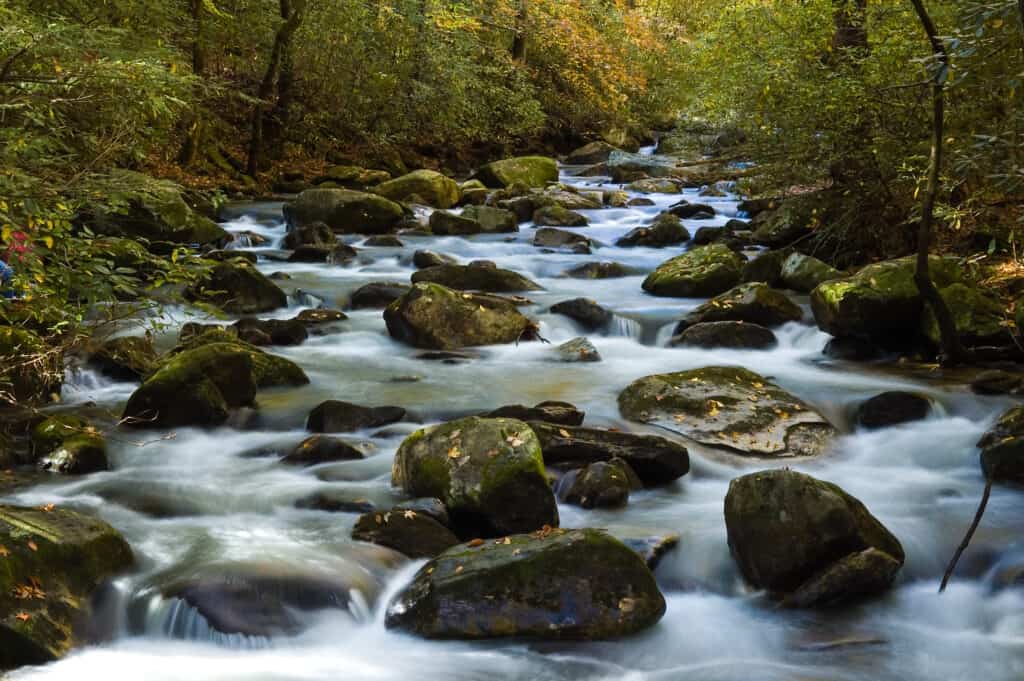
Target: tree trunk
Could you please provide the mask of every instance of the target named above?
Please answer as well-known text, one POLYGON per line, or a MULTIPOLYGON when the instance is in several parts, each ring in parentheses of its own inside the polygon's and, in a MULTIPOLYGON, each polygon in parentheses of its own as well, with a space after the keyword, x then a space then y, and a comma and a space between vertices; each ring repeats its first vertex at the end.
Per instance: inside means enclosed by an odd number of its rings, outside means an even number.
POLYGON ((283 63, 290 62, 293 37, 303 20, 308 0, 280 0, 280 14, 283 21, 276 34, 268 66, 257 93, 258 102, 253 113, 252 127, 247 166, 247 173, 254 178, 262 165, 265 145, 264 132, 270 113, 267 109, 267 105, 275 90, 275 86, 280 87, 279 82, 283 63))
POLYGON ((927 185, 923 201, 918 236, 915 282, 924 301, 931 309, 938 323, 944 363, 953 364, 961 363, 965 358, 965 351, 960 341, 954 321, 948 307, 932 281, 929 268, 929 252, 932 239, 935 203, 939 189, 943 150, 945 103, 945 86, 949 73, 949 54, 922 0, 911 0, 931 46, 936 65, 932 81, 932 95, 933 111, 931 153, 927 185))
POLYGON ((511 55, 514 61, 525 64, 527 56, 526 31, 526 26, 528 6, 527 0, 520 0, 517 15, 515 32, 511 51, 511 55))
POLYGON ((835 29, 833 34, 832 45, 833 56, 841 60, 848 60, 855 50, 867 52, 869 47, 866 23, 866 12, 867 0, 833 0, 835 29))
POLYGON ((194 31, 192 47, 192 65, 193 73, 200 76, 206 69, 206 57, 205 46, 203 42, 204 11, 203 0, 190 0, 190 6, 194 27, 194 31))

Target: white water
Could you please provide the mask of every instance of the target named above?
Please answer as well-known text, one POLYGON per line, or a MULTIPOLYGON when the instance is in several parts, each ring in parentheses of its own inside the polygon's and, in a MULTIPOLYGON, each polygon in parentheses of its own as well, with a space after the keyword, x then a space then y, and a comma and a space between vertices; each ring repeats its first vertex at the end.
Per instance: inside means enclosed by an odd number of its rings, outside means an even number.
MULTIPOLYGON (((653 196, 654 207, 586 211, 592 226, 578 231, 605 245, 590 256, 542 253, 530 244, 534 231, 526 224, 517 236, 404 238, 405 249, 363 248, 356 263, 346 267, 262 261, 260 269, 292 276, 281 284, 341 306, 349 292, 370 280, 408 281, 411 251, 425 247, 468 261, 482 257, 536 279, 547 289, 530 295, 535 304, 527 309, 553 345, 582 334, 569 319, 545 312, 552 303, 580 296, 591 297, 617 314, 609 334, 589 336, 605 360, 595 364, 554 364, 552 346, 536 343, 485 348, 475 361, 456 366, 414 359, 418 351, 390 340, 378 310, 352 312, 343 332, 274 351, 301 363, 313 381, 309 387, 261 393, 262 426, 252 431, 182 429, 164 440, 163 433, 129 433, 112 440, 112 471, 76 480, 60 479, 9 498, 13 503, 68 503, 98 513, 125 533, 140 560, 138 571, 118 583, 112 642, 83 649, 57 664, 16 672, 13 679, 196 680, 615 681, 1016 681, 1024 676, 1024 591, 994 589, 984 571, 998 559, 1019 561, 1023 547, 1012 548, 1024 528, 1020 491, 996 489, 982 528, 962 564, 964 574, 943 596, 935 594, 945 563, 972 517, 982 486, 974 442, 1007 403, 971 395, 963 387, 897 375, 882 368, 829 362, 820 353, 829 338, 808 323, 778 329, 779 347, 767 352, 663 348, 673 322, 701 301, 647 297, 639 276, 601 281, 563 279, 561 272, 588 260, 617 261, 647 272, 680 249, 622 249, 609 245, 683 196, 653 196), (324 490, 384 506, 400 500, 389 484, 392 456, 411 423, 347 438, 369 446, 368 459, 294 470, 253 452, 286 448, 302 439, 306 412, 323 399, 405 406, 428 419, 511 404, 567 399, 586 411, 588 424, 625 427, 616 410, 616 396, 630 381, 645 375, 715 364, 743 365, 766 375, 819 408, 847 433, 823 459, 788 464, 834 482, 859 498, 903 541, 908 561, 890 595, 855 608, 821 613, 778 611, 743 587, 729 555, 721 509, 729 479, 767 465, 692 447, 692 473, 670 487, 635 493, 623 511, 591 511, 561 506, 562 526, 638 527, 679 532, 683 541, 656 570, 669 610, 658 627, 625 641, 591 644, 429 643, 384 630, 381 613, 389 597, 409 581, 418 564, 405 563, 388 551, 348 539, 356 515, 295 509, 294 501, 324 490), (293 639, 255 640, 213 632, 199 614, 154 595, 165 574, 200 576, 228 564, 255 564, 342 577, 368 605, 307 616, 309 629, 293 639), (938 406, 927 421, 871 433, 849 433, 849 415, 860 401, 890 388, 927 393, 938 406), (119 604, 135 598, 150 603, 145 627, 129 627, 119 604), (642 345, 641 329, 657 329, 658 345, 642 345)), ((107 381, 84 370, 73 376, 63 395, 71 403, 95 402, 116 414, 135 386, 107 381)), ((269 254, 285 230, 263 204, 226 226, 270 237, 269 254)), ((685 198, 715 205, 719 217, 687 223, 689 228, 722 224, 737 212, 733 199, 698 198, 688 191, 685 198)), ((269 316, 292 317, 297 306, 269 316)))

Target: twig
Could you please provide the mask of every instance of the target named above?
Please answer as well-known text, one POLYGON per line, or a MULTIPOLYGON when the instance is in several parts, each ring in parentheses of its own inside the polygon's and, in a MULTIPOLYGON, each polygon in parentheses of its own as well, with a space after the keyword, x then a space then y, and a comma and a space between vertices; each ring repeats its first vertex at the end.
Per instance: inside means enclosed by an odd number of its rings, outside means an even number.
POLYGON ((981 500, 972 523, 949 563, 944 574, 939 590, 940 594, 944 592, 960 558, 969 545, 972 538, 978 527, 987 507, 993 483, 994 471, 990 471, 986 476, 986 483, 981 500))

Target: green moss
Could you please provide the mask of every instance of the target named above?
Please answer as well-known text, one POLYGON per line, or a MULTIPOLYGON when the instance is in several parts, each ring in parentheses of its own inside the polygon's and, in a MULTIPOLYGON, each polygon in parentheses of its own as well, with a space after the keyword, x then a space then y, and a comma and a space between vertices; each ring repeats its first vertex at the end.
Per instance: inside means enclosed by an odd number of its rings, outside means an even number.
POLYGON ((460 196, 459 187, 455 181, 435 171, 429 170, 418 170, 380 184, 372 191, 392 201, 405 201, 414 195, 419 196, 432 206, 444 209, 454 206, 458 203, 460 196))
POLYGON ((696 248, 663 263, 644 280, 643 289, 652 295, 676 297, 707 297, 717 295, 735 286, 740 280, 744 259, 721 243, 696 248))
POLYGON ((38 457, 44 456, 55 450, 66 440, 85 431, 88 426, 87 422, 79 417, 69 414, 58 414, 47 418, 32 429, 31 438, 34 454, 38 457))
MULTIPOLYGON (((999 301, 986 295, 977 288, 960 283, 956 283, 941 290, 940 294, 944 299, 951 314, 962 343, 968 347, 985 345, 998 346, 1010 345, 1013 340, 1007 324, 1008 312, 999 301)), ((938 347, 940 343, 940 333, 936 319, 930 307, 926 306, 922 319, 922 329, 927 338, 938 347)))
POLYGON ((550 158, 537 156, 529 156, 506 159, 485 165, 477 171, 476 178, 488 187, 497 188, 504 188, 516 184, 520 184, 530 188, 543 188, 550 183, 556 183, 558 179, 558 170, 556 161, 550 158))

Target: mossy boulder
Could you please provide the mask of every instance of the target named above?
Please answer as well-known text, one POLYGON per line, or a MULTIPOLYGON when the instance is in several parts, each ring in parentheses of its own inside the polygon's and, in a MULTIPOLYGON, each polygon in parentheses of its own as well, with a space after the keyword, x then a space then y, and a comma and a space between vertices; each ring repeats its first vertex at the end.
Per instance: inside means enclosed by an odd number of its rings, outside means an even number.
POLYGON ((691 239, 690 233, 682 223, 681 219, 669 213, 662 213, 655 218, 651 225, 634 229, 616 241, 616 246, 623 247, 644 247, 659 248, 681 244, 691 239))
POLYGON ((132 171, 118 170, 110 174, 121 188, 107 210, 81 217, 81 221, 98 234, 115 237, 142 238, 151 242, 162 241, 177 243, 222 244, 230 242, 230 234, 210 219, 194 211, 186 201, 179 186, 167 181, 159 180, 132 171))
POLYGON ((601 530, 554 530, 510 537, 477 545, 473 543, 454 546, 421 568, 411 584, 388 605, 385 625, 431 639, 482 639, 515 637, 520 638, 598 640, 630 635, 656 624, 665 612, 665 602, 647 565, 636 553, 601 530))
POLYGON ((47 418, 33 427, 31 434, 33 455, 41 469, 53 472, 74 475, 86 474, 108 469, 106 441, 100 432, 82 418, 68 414, 58 414, 47 418))
POLYGON ((558 182, 558 168, 555 160, 547 157, 535 156, 526 156, 506 159, 490 163, 480 168, 476 173, 475 177, 488 187, 495 188, 504 188, 514 185, 520 185, 530 188, 543 188, 549 184, 558 182))
POLYGON ((232 314, 253 314, 275 310, 287 306, 287 297, 284 291, 247 261, 238 259, 230 261, 218 263, 210 272, 205 282, 193 286, 186 292, 189 298, 218 306, 225 311, 232 314))
POLYGON ((808 293, 824 282, 843 278, 843 274, 838 270, 818 259, 801 253, 792 253, 783 261, 780 273, 781 282, 784 287, 803 293, 808 293))
POLYGON ((317 405, 308 416, 306 426, 307 430, 318 433, 333 432, 351 432, 364 429, 381 427, 404 420, 408 415, 404 408, 393 406, 370 407, 337 400, 328 400, 317 405))
POLYGON ((516 214, 508 210, 483 205, 479 206, 469 206, 463 210, 462 217, 473 220, 479 224, 481 233, 509 233, 518 231, 518 220, 516 214))
POLYGON ((229 409, 253 405, 257 387, 254 375, 254 364, 250 353, 237 343, 218 343, 203 344, 175 355, 167 361, 131 395, 123 413, 126 425, 137 427, 171 428, 185 426, 215 426, 223 424, 228 419, 229 409))
POLYGON ((602 361, 601 355, 597 349, 589 339, 582 337, 578 337, 570 340, 557 346, 554 350, 554 354, 558 361, 565 362, 598 362, 602 361))
POLYGON ((84 418, 68 413, 60 413, 48 417, 34 425, 30 433, 30 440, 34 457, 38 459, 54 451, 66 440, 86 432, 90 426, 84 418))
POLYGON ((674 160, 664 157, 643 155, 616 150, 611 153, 607 161, 607 172, 614 183, 626 183, 651 177, 658 178, 670 177, 676 172, 676 165, 674 160))
POLYGON ((678 324, 675 332, 681 335, 688 327, 698 324, 714 322, 743 322, 768 327, 777 326, 802 319, 803 311, 784 293, 770 288, 764 284, 755 282, 739 285, 695 308, 678 324))
POLYGON ((304 191, 293 201, 284 206, 284 215, 291 229, 297 229, 311 223, 320 222, 327 224, 335 233, 348 234, 382 234, 394 232, 404 220, 405 212, 401 205, 382 196, 345 189, 318 188, 304 191))
POLYGON ((499 293, 544 290, 539 284, 515 272, 499 268, 474 265, 456 265, 452 264, 432 267, 419 270, 411 276, 412 283, 432 283, 459 290, 473 290, 499 293))
POLYGON ((740 367, 706 367, 700 369, 644 377, 631 384, 618 397, 620 412, 630 420, 659 425, 707 446, 722 448, 742 455, 765 457, 810 456, 821 454, 837 432, 826 419, 808 405, 758 374, 740 367))
POLYGON ((411 290, 386 308, 384 316, 388 331, 393 338, 419 348, 441 350, 454 350, 465 347, 510 343, 519 340, 530 327, 531 321, 520 313, 513 302, 499 297, 466 293, 431 283, 414 284, 411 290))
POLYGON ((614 316, 611 312, 601 306, 595 300, 584 298, 577 298, 557 303, 550 308, 550 312, 568 317, 589 331, 598 331, 607 328, 614 316))
MULTIPOLYGON (((506 405, 480 415, 489 418, 511 418, 529 422, 538 421, 545 423, 578 426, 582 424, 585 414, 570 403, 558 401, 544 401, 532 407, 521 405, 506 405)), ((534 428, 536 434, 538 429, 534 428)))
POLYGON ((589 254, 593 243, 589 238, 582 234, 570 232, 565 230, 548 227, 544 227, 536 230, 532 244, 537 247, 554 249, 559 248, 567 248, 576 253, 589 254))
POLYGON ((604 197, 603 192, 582 190, 568 185, 555 185, 542 192, 533 193, 529 198, 532 202, 535 210, 545 207, 552 207, 556 206, 570 211, 599 209, 604 207, 604 197))
POLYGON ((291 346, 300 345, 308 339, 309 333, 305 323, 297 318, 287 320, 271 319, 262 320, 252 317, 244 317, 229 327, 241 340, 255 346, 267 346, 272 345, 291 346))
POLYGON ((24 328, 12 326, 0 326, 0 391, 8 393, 17 402, 28 404, 45 400, 52 394, 60 392, 64 374, 63 357, 61 352, 55 348, 51 348, 34 332, 24 328))
POLYGON ((554 226, 573 227, 584 227, 589 224, 589 220, 582 214, 559 205, 552 205, 538 208, 531 217, 536 227, 554 226))
POLYGON ((118 532, 104 522, 61 508, 25 508, 0 505, 0 545, 4 550, 0 562, 0 670, 26 665, 41 664, 63 657, 79 642, 76 625, 83 618, 92 593, 104 582, 132 565, 133 557, 129 546, 118 532))
MULTIPOLYGON (((850 336, 866 337, 881 343, 904 342, 907 337, 915 338, 920 332, 924 304, 914 281, 915 261, 912 257, 879 262, 865 267, 850 278, 822 283, 811 292, 811 306, 816 322, 821 329, 837 337, 850 336)), ((964 280, 961 269, 954 259, 930 257, 930 267, 932 279, 940 290, 964 280)))
POLYGON ((328 168, 324 175, 316 177, 312 182, 317 185, 328 185, 332 187, 356 190, 364 190, 370 187, 386 182, 391 179, 391 175, 388 171, 369 169, 357 166, 345 165, 336 165, 328 168))
POLYGON ((545 463, 554 466, 584 466, 597 462, 624 461, 637 474, 645 486, 658 486, 668 484, 687 474, 690 467, 688 451, 683 445, 662 437, 560 424, 531 421, 530 425, 540 441, 545 463))
POLYGON ((205 330, 201 333, 183 340, 162 359, 162 363, 176 358, 179 354, 213 344, 231 346, 232 352, 240 351, 249 355, 252 365, 252 376, 258 389, 267 388, 305 385, 310 382, 304 371, 297 364, 285 358, 265 352, 259 348, 236 337, 233 329, 218 329, 205 330))
POLYGON ((372 512, 364 514, 357 519, 352 534, 353 539, 387 547, 399 552, 412 559, 431 558, 460 543, 458 537, 447 527, 431 516, 410 508, 406 509, 395 508, 387 512, 372 512))
MULTIPOLYGON (((1008 325, 1008 314, 1003 304, 997 299, 989 296, 977 287, 959 283, 955 283, 939 291, 953 318, 956 330, 962 344, 967 347, 988 346, 1008 346, 1013 344, 1013 337, 1008 325)), ((941 338, 938 324, 930 306, 925 305, 922 316, 922 332, 937 348, 940 344, 941 338)))
POLYGON ((337 237, 331 228, 324 222, 312 222, 291 229, 286 233, 281 247, 287 249, 297 249, 303 246, 332 247, 337 244, 337 237))
POLYGON ((1016 406, 1004 412, 993 426, 986 432, 977 445, 981 450, 980 456, 982 469, 986 476, 991 476, 993 480, 1000 482, 1008 482, 1016 484, 1024 484, 1024 406, 1016 406))
POLYGON ((856 499, 835 485, 792 470, 761 471, 731 481, 725 502, 725 517, 730 549, 743 577, 754 587, 768 590, 773 595, 787 600, 790 605, 808 607, 860 600, 878 594, 889 587, 904 561, 904 552, 898 540, 856 499))
POLYGON ((458 184, 453 180, 438 172, 432 170, 420 169, 382 183, 373 188, 374 193, 396 202, 405 202, 415 195, 428 205, 443 209, 453 207, 459 202, 460 192, 458 184))
POLYGON ((157 353, 150 338, 140 336, 126 336, 105 341, 88 354, 88 363, 105 375, 116 380, 137 381, 152 373, 157 361, 157 353))
POLYGON ((364 458, 363 452, 347 442, 339 438, 317 434, 306 438, 281 460, 283 464, 303 466, 312 466, 330 462, 359 460, 364 458))
POLYGON ((626 464, 620 461, 614 462, 596 462, 581 469, 570 471, 561 478, 556 489, 557 496, 563 502, 589 509, 596 508, 619 508, 628 504, 629 494, 632 486, 630 476, 625 469, 626 464))
POLYGON ((647 178, 632 182, 624 188, 630 191, 647 194, 678 194, 682 191, 679 184, 673 180, 665 178, 647 178))
POLYGON ((617 150, 616 147, 604 141, 594 141, 574 150, 566 156, 565 163, 571 165, 590 165, 607 161, 611 153, 617 150))
POLYGON ((482 228, 479 222, 459 214, 439 210, 433 212, 430 216, 428 223, 430 230, 434 235, 443 236, 466 236, 481 233, 482 228))
POLYGON ((770 209, 757 213, 752 220, 750 225, 755 242, 773 248, 778 248, 788 245, 812 232, 828 222, 829 205, 833 199, 828 192, 813 192, 791 197, 774 204, 770 209))
POLYGON ((513 419, 469 417, 418 431, 407 438, 398 449, 392 471, 392 484, 415 497, 437 497, 446 505, 457 533, 467 538, 520 533, 558 525, 558 512, 553 493, 547 480, 540 443, 527 423, 513 419))
POLYGON ((783 286, 782 273, 783 264, 793 252, 791 249, 781 249, 766 252, 749 261, 744 265, 740 280, 745 283, 756 282, 764 283, 771 287, 776 288, 783 286))
POLYGON ((671 339, 670 345, 676 347, 698 347, 708 349, 723 348, 759 350, 769 349, 777 345, 777 338, 771 330, 760 325, 739 321, 719 321, 717 322, 703 322, 689 326, 681 333, 671 339))
POLYGON ((643 281, 643 289, 652 295, 672 297, 707 297, 717 295, 735 286, 739 281, 744 261, 743 257, 720 243, 696 248, 663 263, 643 281))

